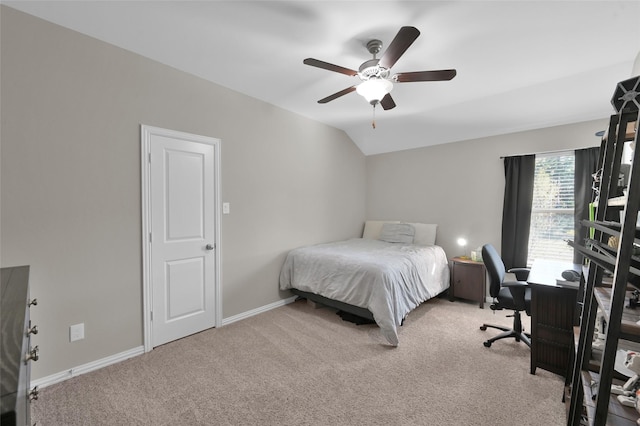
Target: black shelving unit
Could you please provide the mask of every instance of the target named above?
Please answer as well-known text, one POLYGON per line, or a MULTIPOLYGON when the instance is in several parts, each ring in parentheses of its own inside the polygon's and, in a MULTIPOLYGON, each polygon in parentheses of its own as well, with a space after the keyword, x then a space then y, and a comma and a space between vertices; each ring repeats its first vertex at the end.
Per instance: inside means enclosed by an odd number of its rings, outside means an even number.
POLYGON ((584 241, 568 242, 588 259, 588 273, 585 281, 580 326, 574 330, 575 356, 567 383, 567 392, 565 401, 568 405, 567 425, 635 425, 640 414, 632 407, 623 406, 611 392, 611 385, 617 382, 615 367, 616 353, 627 345, 640 344, 640 325, 636 324, 640 317, 640 307, 636 311, 625 306, 629 292, 640 285, 640 257, 635 256, 636 246, 640 246, 640 230, 635 226, 640 206, 640 165, 640 147, 638 143, 638 107, 632 104, 610 118, 608 130, 602 140, 600 153, 599 168, 601 172, 595 220, 583 221, 582 225, 592 229, 593 237, 584 241), (627 196, 620 197, 619 179, 624 143, 635 142, 627 189, 627 196), (606 333, 604 348, 596 361, 592 355, 592 345, 598 308, 603 313, 606 333), (621 210, 625 211, 622 222, 618 220, 621 210), (610 237, 615 237, 616 244, 609 244, 610 237))

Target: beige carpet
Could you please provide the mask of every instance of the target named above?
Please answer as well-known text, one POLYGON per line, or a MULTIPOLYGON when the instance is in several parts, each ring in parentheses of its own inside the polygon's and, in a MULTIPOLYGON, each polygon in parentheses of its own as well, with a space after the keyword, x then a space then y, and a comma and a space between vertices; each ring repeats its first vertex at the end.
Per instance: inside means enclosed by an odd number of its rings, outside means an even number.
POLYGON ((483 321, 511 325, 505 311, 494 313, 470 303, 432 299, 410 314, 399 331, 400 347, 388 347, 374 325, 357 326, 343 321, 330 309, 315 309, 301 301, 217 329, 213 329, 157 348, 145 355, 45 388, 32 406, 33 419, 39 426, 56 425, 433 425, 561 425, 565 423, 564 405, 561 401, 563 379, 539 368, 536 375, 529 374, 529 348, 510 339, 497 342, 489 349, 481 344, 488 337, 497 334, 497 330, 479 331, 483 321))

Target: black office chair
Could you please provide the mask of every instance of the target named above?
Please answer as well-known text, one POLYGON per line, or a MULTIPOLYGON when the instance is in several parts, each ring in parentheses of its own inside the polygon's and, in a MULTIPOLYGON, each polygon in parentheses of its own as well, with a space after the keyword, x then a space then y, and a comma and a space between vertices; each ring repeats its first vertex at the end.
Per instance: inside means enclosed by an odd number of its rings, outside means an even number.
POLYGON ((504 282, 505 267, 503 262, 496 250, 491 244, 485 244, 482 249, 483 260, 489 274, 490 284, 489 292, 493 298, 493 302, 490 307, 493 311, 506 309, 514 311, 514 321, 512 329, 501 326, 484 324, 479 328, 484 331, 489 327, 498 329, 504 332, 484 342, 484 346, 489 347, 496 340, 513 337, 517 342, 522 341, 531 347, 530 334, 523 331, 520 312, 524 311, 530 316, 531 292, 526 281, 530 270, 527 268, 512 268, 508 272, 515 274, 517 281, 504 282))

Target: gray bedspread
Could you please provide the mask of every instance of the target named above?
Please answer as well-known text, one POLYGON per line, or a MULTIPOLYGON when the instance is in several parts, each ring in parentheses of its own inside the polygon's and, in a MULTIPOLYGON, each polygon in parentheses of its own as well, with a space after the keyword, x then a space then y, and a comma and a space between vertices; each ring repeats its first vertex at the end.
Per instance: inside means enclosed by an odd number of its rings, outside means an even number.
POLYGON ((419 246, 407 244, 389 243, 378 240, 356 238, 344 241, 316 245, 294 249, 288 253, 280 275, 280 288, 284 290, 293 288, 312 293, 367 309, 371 312, 384 337, 394 346, 398 345, 397 329, 407 314, 423 302, 437 295, 449 287, 449 273, 448 262, 443 249, 438 246, 419 246))

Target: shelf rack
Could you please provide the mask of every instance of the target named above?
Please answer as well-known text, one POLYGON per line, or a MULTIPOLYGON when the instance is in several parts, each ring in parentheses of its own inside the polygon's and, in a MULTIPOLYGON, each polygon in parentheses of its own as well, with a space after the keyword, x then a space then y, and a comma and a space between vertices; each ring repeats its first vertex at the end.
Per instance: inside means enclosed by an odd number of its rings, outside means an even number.
POLYGON ((623 406, 611 392, 611 385, 617 383, 618 378, 614 369, 618 350, 628 344, 640 344, 640 310, 624 309, 629 290, 640 284, 640 257, 635 255, 635 246, 640 244, 640 231, 635 227, 640 205, 640 167, 634 167, 640 160, 640 149, 634 149, 626 196, 613 196, 619 193, 618 180, 624 143, 631 141, 638 143, 638 112, 636 107, 635 111, 623 111, 611 116, 608 129, 601 144, 599 167, 602 172, 599 188, 595 220, 582 222, 583 226, 593 229, 593 237, 583 242, 568 242, 588 260, 589 264, 584 290, 580 326, 575 331, 575 356, 568 381, 566 400, 568 406, 567 425, 635 425, 640 414, 632 407, 623 406), (593 359, 592 345, 598 308, 603 314, 605 325, 605 344, 598 361, 593 359), (613 216, 623 208, 623 222, 610 221, 613 216), (607 208, 616 210, 607 216, 607 208), (615 237, 611 245, 610 237, 615 237))

